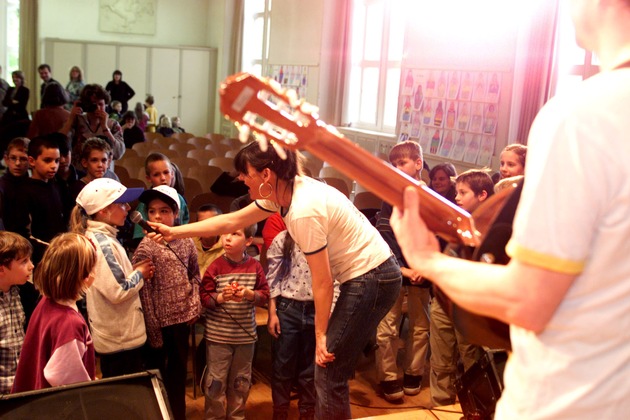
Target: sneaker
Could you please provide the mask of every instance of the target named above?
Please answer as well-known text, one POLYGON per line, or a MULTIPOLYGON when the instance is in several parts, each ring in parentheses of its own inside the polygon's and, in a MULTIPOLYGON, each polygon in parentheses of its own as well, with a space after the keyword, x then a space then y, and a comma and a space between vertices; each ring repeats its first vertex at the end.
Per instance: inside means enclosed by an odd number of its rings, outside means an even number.
POLYGON ((381 387, 385 400, 390 402, 399 400, 403 398, 404 394, 403 390, 399 384, 398 380, 392 380, 390 381, 381 381, 381 387))
POLYGON ((422 376, 418 375, 409 375, 405 374, 403 381, 403 390, 405 395, 416 395, 420 392, 421 388, 422 376))

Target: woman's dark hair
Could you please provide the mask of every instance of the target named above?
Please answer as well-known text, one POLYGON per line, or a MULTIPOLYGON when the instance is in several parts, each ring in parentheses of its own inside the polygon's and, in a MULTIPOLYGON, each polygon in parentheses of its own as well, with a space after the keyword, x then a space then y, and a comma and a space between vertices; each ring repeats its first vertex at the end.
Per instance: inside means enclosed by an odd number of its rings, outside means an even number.
POLYGON ((444 162, 446 163, 442 163, 438 164, 431 169, 429 173, 429 177, 431 180, 435 177, 436 173, 440 170, 444 171, 446 175, 452 178, 456 177, 457 173, 455 168, 453 164, 448 162, 444 162))
POLYGON ((111 100, 109 93, 100 85, 96 84, 86 84, 80 93, 80 102, 83 104, 92 104, 92 97, 95 97, 95 99, 99 100, 103 99, 107 105, 111 100))
POLYGON ((287 158, 282 160, 270 144, 266 151, 262 151, 258 142, 251 142, 240 150, 234 158, 234 165, 236 170, 240 173, 247 174, 247 163, 259 172, 267 168, 275 173, 280 180, 291 181, 298 175, 302 175, 301 166, 301 162, 296 151, 286 150, 287 158))
POLYGON ((65 90, 60 84, 56 83, 50 83, 46 85, 42 99, 42 107, 52 107, 64 105, 69 101, 67 94, 65 90))
POLYGON ((119 75, 121 78, 122 81, 122 72, 119 70, 115 70, 112 75, 112 78, 114 78, 114 76, 119 75))

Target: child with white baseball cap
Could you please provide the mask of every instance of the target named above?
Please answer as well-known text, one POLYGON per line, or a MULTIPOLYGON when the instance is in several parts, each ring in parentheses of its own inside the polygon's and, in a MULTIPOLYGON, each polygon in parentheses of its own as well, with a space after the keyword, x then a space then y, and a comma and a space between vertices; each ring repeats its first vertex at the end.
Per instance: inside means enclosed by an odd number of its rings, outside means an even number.
POLYGON ((99 178, 88 183, 77 196, 76 205, 72 212, 70 226, 72 231, 83 234, 96 246, 98 256, 95 270, 95 281, 86 294, 88 318, 96 352, 100 355, 100 366, 104 378, 144 371, 143 347, 146 341, 146 332, 139 292, 147 280, 153 276, 154 267, 151 261, 145 260, 132 265, 124 248, 117 239, 118 227, 123 226, 130 207, 128 203, 139 198, 144 190, 140 188, 127 188, 118 182, 108 178, 99 178))
MULTIPOLYGON (((156 268, 154 278, 139 292, 145 316, 147 336, 149 347, 154 350, 146 353, 152 355, 147 358, 156 364, 147 368, 160 368, 173 414, 175 418, 185 418, 185 396, 189 327, 199 317, 200 305, 198 282, 199 271, 196 246, 191 238, 176 239, 168 243, 168 248, 144 236, 137 248, 132 261, 150 260, 156 268)), ((149 221, 162 223, 168 226, 179 224, 178 214, 180 210, 178 193, 174 188, 164 185, 159 185, 142 193, 139 200, 145 204, 149 221)))

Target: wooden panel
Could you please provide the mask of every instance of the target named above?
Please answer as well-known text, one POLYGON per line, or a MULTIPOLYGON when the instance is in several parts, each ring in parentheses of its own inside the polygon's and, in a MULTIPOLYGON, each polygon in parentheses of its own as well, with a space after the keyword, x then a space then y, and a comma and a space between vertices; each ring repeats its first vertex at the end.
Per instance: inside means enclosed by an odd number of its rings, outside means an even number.
POLYGON ((212 85, 208 77, 210 71, 211 55, 209 50, 183 50, 182 52, 180 113, 186 116, 186 120, 182 119, 182 126, 189 132, 199 136, 206 134, 209 130, 209 120, 213 117, 213 113, 209 112, 209 98, 214 98, 217 90, 215 81, 212 79, 212 85))
POLYGON ((116 46, 112 45, 96 44, 86 44, 86 64, 84 70, 84 80, 88 83, 96 83, 101 85, 104 87, 108 82, 112 80, 112 74, 115 69, 116 57, 116 46))
POLYGON ((148 64, 148 48, 144 47, 130 46, 119 46, 119 61, 118 68, 123 74, 123 80, 129 84, 133 88, 136 93, 134 97, 129 102, 129 109, 133 109, 136 102, 144 103, 147 91, 148 83, 148 75, 149 71, 148 64))
MULTIPOLYGON (((69 72, 71 67, 76 65, 84 69, 84 51, 83 44, 71 42, 55 42, 52 46, 52 51, 46 55, 46 62, 51 66, 54 78, 65 87, 69 80, 69 72)), ((38 77, 38 83, 40 82, 38 77)))
MULTIPOLYGON (((155 98, 155 106, 158 111, 158 115, 164 114, 168 116, 179 115, 179 97, 180 63, 180 50, 169 48, 153 48, 151 51, 150 65, 151 69, 149 91, 155 98)), ((182 126, 186 129, 185 120, 182 117, 182 126)))

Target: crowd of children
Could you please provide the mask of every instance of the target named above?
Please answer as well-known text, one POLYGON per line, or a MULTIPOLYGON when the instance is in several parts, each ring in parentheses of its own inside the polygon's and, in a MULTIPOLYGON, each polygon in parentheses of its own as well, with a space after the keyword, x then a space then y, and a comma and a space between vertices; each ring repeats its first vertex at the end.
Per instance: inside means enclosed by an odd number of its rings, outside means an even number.
MULTIPOLYGON (((251 383, 254 349, 257 338, 255 306, 268 306, 268 331, 273 338, 272 389, 274 419, 287 419, 292 390, 297 387, 300 418, 314 418, 317 397, 314 383, 315 359, 314 307, 310 271, 303 254, 284 227, 275 230, 265 249, 265 268, 245 251, 253 239, 256 225, 219 236, 207 236, 161 243, 148 239, 138 224, 133 232, 132 257, 120 241, 120 229, 128 223, 129 202, 139 201, 136 208, 146 220, 172 226, 189 223, 188 204, 174 187, 175 169, 165 154, 151 153, 145 160, 146 177, 151 189, 128 188, 106 175, 114 154, 109 142, 97 137, 85 139, 76 158, 81 171, 71 164, 72 153, 65 136, 56 134, 34 138, 17 138, 10 142, 3 158, 8 168, 0 180, 0 227, 8 232, 0 232, 0 393, 18 392, 95 379, 95 355, 99 356, 102 378, 159 368, 175 418, 185 419, 185 388, 190 328, 201 316, 204 327, 206 369, 202 380, 207 418, 243 418, 251 383), (34 290, 29 280, 35 264, 34 290), (37 356, 37 363, 18 363, 37 356)), ((483 349, 466 343, 436 300, 431 298, 431 283, 407 266, 388 222, 393 208, 385 202, 376 220, 376 227, 388 244, 402 269, 404 286, 390 312, 381 320, 376 333, 376 370, 383 397, 390 402, 419 393, 426 373, 425 364, 430 352, 430 391, 433 406, 455 402, 454 378, 478 359, 483 349), (398 365, 398 342, 405 305, 408 323, 401 377, 398 365)), ((451 164, 439 164, 430 172, 431 188, 471 213, 494 192, 494 183, 485 170, 469 170, 457 176, 451 164)), ((418 181, 424 166, 420 145, 407 140, 393 147, 389 157, 392 165, 418 181)), ((501 177, 512 183, 523 175, 526 147, 512 144, 501 153, 501 177)), ((198 209, 197 220, 204 220, 222 213, 210 203, 198 209)))

